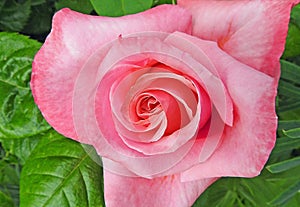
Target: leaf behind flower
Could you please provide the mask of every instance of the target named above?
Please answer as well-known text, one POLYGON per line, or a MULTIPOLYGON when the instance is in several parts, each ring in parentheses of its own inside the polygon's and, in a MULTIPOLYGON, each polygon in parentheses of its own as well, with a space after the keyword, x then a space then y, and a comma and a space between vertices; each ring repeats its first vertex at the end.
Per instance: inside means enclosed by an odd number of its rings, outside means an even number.
POLYGON ((96 159, 100 159, 93 148, 89 146, 84 146, 79 143, 66 138, 52 130, 43 137, 26 162, 21 174, 20 191, 20 206, 23 207, 55 206, 64 207, 70 206, 91 207, 97 207, 104 206, 102 175, 102 169, 98 162, 93 161, 96 159))
POLYGON ((128 0, 113 0, 115 1, 107 0, 100 0, 102 1, 96 0, 91 0, 91 2, 96 12, 101 16, 110 16, 114 17, 121 16, 129 14, 132 14, 144 11, 151 8, 153 4, 153 0, 134 0, 136 1, 128 0))

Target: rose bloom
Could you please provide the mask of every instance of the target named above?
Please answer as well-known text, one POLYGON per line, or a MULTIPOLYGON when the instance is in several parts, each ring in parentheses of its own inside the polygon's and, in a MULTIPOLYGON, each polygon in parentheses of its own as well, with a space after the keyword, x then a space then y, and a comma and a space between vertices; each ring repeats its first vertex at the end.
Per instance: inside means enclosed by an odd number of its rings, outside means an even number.
POLYGON ((58 132, 77 141, 93 145, 103 160, 105 200, 107 206, 191 206, 200 194, 210 185, 222 176, 252 177, 259 174, 267 160, 276 140, 277 117, 275 111, 275 99, 280 70, 279 59, 284 49, 291 7, 300 0, 270 1, 265 0, 245 1, 200 1, 180 0, 177 5, 162 5, 141 13, 115 18, 84 15, 65 8, 54 15, 52 30, 33 62, 31 86, 35 101, 46 119, 58 132))

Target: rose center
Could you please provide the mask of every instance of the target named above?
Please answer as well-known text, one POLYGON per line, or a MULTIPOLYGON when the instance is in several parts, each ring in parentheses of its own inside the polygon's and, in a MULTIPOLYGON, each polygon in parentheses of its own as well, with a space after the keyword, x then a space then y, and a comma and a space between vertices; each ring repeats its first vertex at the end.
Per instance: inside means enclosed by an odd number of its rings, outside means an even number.
POLYGON ((135 101, 132 104, 136 106, 132 107, 133 111, 131 111, 131 119, 135 125, 137 125, 147 127, 149 126, 151 122, 150 119, 160 114, 163 110, 163 109, 160 102, 157 98, 152 95, 148 93, 142 93, 137 96, 135 101))
POLYGON ((157 114, 162 111, 162 108, 160 103, 155 97, 148 95, 142 94, 137 103, 136 108, 136 112, 137 116, 143 119, 147 119, 149 116, 157 114))

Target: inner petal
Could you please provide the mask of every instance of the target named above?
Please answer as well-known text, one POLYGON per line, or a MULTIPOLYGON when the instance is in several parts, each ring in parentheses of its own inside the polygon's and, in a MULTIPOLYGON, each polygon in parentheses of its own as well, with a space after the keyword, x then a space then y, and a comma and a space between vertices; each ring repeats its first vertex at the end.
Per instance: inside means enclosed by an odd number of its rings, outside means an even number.
POLYGON ((182 124, 181 113, 181 109, 179 106, 178 100, 169 93, 162 90, 154 90, 152 91, 148 91, 159 101, 160 105, 160 110, 163 110, 165 114, 167 123, 167 127, 163 136, 165 136, 171 134, 175 131, 181 128, 182 124))
POLYGON ((162 110, 161 104, 160 103, 155 97, 150 94, 146 93, 142 93, 136 98, 138 99, 135 108, 135 113, 131 113, 131 118, 132 118, 134 122, 148 119, 150 116, 155 115, 161 112, 162 110))
POLYGON ((205 91, 200 85, 195 83, 191 78, 178 74, 172 70, 171 71, 157 67, 152 67, 138 70, 130 74, 125 78, 113 89, 111 94, 112 104, 115 114, 115 123, 121 138, 127 146, 146 155, 152 155, 174 151, 196 136, 197 132, 206 123, 209 118, 211 110, 211 103, 208 96, 205 91), (123 95, 123 97, 117 97, 115 96, 123 95))
POLYGON ((191 83, 184 77, 170 72, 164 69, 158 68, 144 68, 131 73, 116 85, 113 88, 110 94, 112 110, 116 121, 120 123, 129 131, 138 133, 152 130, 162 125, 158 122, 152 122, 147 128, 138 126, 135 122, 139 121, 143 118, 146 119, 148 115, 152 115, 152 119, 159 116, 158 115, 162 108, 158 106, 157 98, 150 94, 146 95, 147 91, 152 90, 160 90, 172 95, 176 100, 176 106, 180 102, 182 122, 182 125, 186 125, 193 117, 197 110, 197 96, 191 87, 191 83))

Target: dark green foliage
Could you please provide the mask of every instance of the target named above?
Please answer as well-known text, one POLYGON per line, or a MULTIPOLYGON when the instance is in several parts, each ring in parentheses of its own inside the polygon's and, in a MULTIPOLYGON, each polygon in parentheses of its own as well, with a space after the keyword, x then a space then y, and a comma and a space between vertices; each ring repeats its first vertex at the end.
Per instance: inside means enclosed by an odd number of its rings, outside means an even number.
POLYGON ((0 4, 0 30, 13 31, 20 31, 23 29, 27 22, 30 16, 31 9, 31 1, 29 0, 24 1, 8 0, 2 0, 0 4))
POLYGON ((289 26, 288 36, 286 42, 286 48, 283 57, 286 58, 295 57, 300 55, 300 5, 298 5, 294 7, 292 12, 291 14, 291 18, 289 26))
POLYGON ((52 8, 52 4, 47 2, 43 2, 39 4, 32 4, 31 9, 31 13, 30 17, 27 22, 27 23, 21 32, 26 34, 33 35, 45 34, 49 32, 51 28, 52 17, 54 13, 54 9, 52 8))
POLYGON ((90 1, 88 0, 58 0, 55 4, 56 11, 57 10, 64 8, 67 8, 65 7, 72 9, 72 10, 87 14, 91 13, 93 11, 93 7, 90 1))

